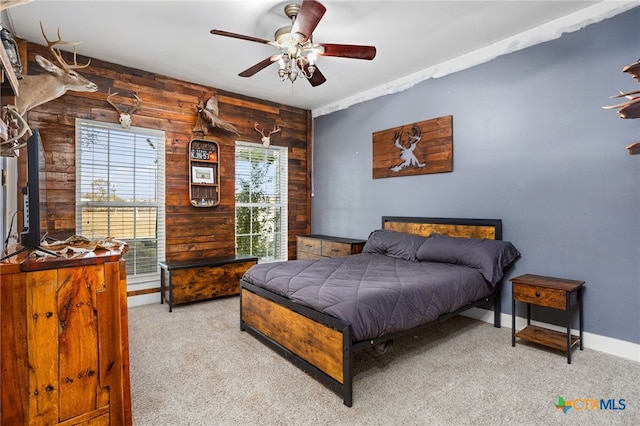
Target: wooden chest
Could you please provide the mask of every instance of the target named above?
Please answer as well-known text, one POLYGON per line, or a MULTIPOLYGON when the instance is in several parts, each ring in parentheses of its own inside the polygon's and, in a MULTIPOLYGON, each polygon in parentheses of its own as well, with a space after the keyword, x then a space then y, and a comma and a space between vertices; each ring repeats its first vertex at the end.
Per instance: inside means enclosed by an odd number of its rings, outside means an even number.
POLYGON ((361 253, 366 241, 362 240, 337 237, 322 235, 311 235, 307 236, 297 236, 297 259, 304 259, 327 258, 344 256, 361 253))
POLYGON ((168 302, 170 313, 174 305, 226 296, 240 294, 239 281, 247 270, 258 262, 258 257, 240 256, 221 256, 216 257, 187 260, 160 262, 161 272, 161 303, 168 302))

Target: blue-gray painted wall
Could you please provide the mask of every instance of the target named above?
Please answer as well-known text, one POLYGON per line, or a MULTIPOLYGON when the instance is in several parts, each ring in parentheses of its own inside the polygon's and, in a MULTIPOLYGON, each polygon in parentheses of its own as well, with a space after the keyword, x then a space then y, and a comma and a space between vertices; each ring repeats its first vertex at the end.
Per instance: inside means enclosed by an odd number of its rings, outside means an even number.
MULTIPOLYGON (((314 119, 314 192, 312 212, 312 232, 365 239, 372 230, 379 228, 382 215, 488 218, 503 219, 504 239, 513 242, 523 254, 508 277, 532 273, 587 281, 584 297, 585 331, 640 344, 640 155, 630 156, 624 147, 633 142, 640 142, 640 119, 620 119, 616 111, 601 108, 616 102, 608 97, 621 91, 639 90, 640 84, 621 69, 640 58, 640 7, 545 43, 515 52, 478 66, 437 79, 426 80, 408 90, 369 101, 314 119), (379 179, 372 179, 372 132, 446 115, 453 115, 453 173, 379 179)), ((533 312, 537 320, 557 323, 556 313, 545 309, 533 312)), ((511 287, 507 282, 503 291, 502 312, 511 313, 511 287)))

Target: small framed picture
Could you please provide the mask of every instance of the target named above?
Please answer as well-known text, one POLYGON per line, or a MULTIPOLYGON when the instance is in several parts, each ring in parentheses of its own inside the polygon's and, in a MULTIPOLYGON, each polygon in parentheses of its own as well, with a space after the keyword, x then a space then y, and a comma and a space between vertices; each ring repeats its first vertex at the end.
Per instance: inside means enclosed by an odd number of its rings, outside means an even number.
POLYGON ((214 176, 214 169, 209 167, 202 167, 192 166, 192 183, 196 183, 213 184, 215 183, 214 176))

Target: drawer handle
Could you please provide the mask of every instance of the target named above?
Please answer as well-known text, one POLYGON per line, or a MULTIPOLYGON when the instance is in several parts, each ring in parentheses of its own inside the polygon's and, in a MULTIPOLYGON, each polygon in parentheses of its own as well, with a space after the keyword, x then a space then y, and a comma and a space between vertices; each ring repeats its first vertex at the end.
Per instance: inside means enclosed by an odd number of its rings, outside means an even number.
POLYGON ((538 291, 536 291, 535 295, 537 296, 535 297, 540 297, 540 292, 538 291))

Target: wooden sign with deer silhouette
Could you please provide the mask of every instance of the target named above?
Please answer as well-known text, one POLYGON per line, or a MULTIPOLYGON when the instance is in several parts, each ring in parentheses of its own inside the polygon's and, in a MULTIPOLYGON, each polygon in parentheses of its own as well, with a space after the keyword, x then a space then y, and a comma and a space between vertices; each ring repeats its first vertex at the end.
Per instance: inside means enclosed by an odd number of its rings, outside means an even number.
POLYGON ((449 172, 453 170, 452 116, 441 117, 384 130, 373 133, 373 178, 383 178, 449 172))

